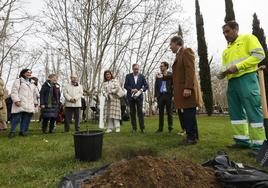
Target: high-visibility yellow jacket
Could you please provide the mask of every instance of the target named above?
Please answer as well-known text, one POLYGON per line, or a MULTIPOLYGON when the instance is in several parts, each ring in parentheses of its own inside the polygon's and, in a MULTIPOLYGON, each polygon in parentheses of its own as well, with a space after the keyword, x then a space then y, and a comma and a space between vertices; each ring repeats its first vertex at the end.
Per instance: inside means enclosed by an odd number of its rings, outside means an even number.
POLYGON ((245 35, 239 35, 236 40, 232 43, 230 43, 226 49, 224 51, 222 55, 222 63, 224 71, 227 69, 232 65, 236 65, 238 72, 234 74, 228 74, 227 77, 228 79, 240 77, 240 76, 256 71, 258 66, 257 65, 265 58, 265 54, 263 49, 260 43, 257 38, 253 35, 252 34, 249 34, 245 35))

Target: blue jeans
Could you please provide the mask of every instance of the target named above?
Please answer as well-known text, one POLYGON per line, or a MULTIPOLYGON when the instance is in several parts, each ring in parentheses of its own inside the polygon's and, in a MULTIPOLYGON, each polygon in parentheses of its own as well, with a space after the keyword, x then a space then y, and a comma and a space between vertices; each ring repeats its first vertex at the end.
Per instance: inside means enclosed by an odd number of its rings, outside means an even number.
POLYGON ((20 132, 25 133, 29 130, 28 129, 33 113, 22 112, 18 113, 12 114, 11 121, 11 131, 9 131, 15 133, 16 131, 17 124, 20 122, 20 132))

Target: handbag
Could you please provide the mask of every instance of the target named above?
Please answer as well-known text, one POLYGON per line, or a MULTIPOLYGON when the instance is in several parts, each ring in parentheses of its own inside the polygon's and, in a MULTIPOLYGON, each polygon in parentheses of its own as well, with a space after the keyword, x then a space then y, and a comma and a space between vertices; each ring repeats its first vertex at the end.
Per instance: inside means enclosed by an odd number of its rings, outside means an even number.
POLYGON ((119 87, 119 88, 117 92, 117 96, 120 98, 124 97, 125 96, 125 92, 123 88, 120 86, 119 87))

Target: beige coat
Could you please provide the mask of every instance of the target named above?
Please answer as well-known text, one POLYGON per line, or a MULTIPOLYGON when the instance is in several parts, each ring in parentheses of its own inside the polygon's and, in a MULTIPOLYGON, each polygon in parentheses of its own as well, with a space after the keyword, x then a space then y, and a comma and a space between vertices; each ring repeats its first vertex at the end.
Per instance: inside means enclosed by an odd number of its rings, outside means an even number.
POLYGON ((11 97, 13 102, 12 107, 11 113, 18 113, 23 112, 34 113, 35 111, 35 103, 36 105, 38 104, 36 90, 36 86, 32 83, 27 81, 23 78, 19 78, 14 81, 11 92, 11 97), (17 102, 19 101, 21 102, 21 106, 19 108, 16 104, 15 106, 15 102, 17 102))
POLYGON ((83 89, 82 85, 75 86, 70 83, 66 85, 63 91, 63 94, 65 98, 65 107, 81 107, 81 99, 83 95, 83 89), (77 101, 73 103, 70 101, 73 98, 77 101))
POLYGON ((6 122, 7 120, 7 110, 5 100, 6 99, 8 94, 6 89, 4 87, 4 83, 2 79, 0 79, 0 122, 6 122))
POLYGON ((104 121, 106 121, 109 119, 114 119, 121 120, 121 106, 120 99, 121 93, 120 95, 121 90, 120 83, 116 80, 114 79, 110 81, 110 83, 106 81, 106 82, 103 83, 101 88, 102 92, 105 97, 104 116, 104 121))

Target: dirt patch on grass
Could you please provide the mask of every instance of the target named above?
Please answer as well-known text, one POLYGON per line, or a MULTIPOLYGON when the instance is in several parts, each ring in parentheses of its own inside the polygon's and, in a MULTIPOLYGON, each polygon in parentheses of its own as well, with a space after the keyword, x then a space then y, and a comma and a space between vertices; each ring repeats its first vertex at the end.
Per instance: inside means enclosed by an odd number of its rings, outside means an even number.
POLYGON ((132 148, 129 148, 125 149, 121 149, 119 152, 115 153, 115 158, 119 160, 124 159, 125 159, 129 160, 134 158, 138 156, 157 156, 157 154, 158 154, 156 150, 150 149, 138 149, 132 148))
POLYGON ((217 181, 215 177, 214 172, 212 169, 205 168, 200 165, 190 161, 174 160, 168 160, 156 157, 148 156, 139 156, 129 160, 123 160, 110 166, 105 173, 99 176, 93 177, 88 183, 82 187, 87 188, 115 188, 119 187, 130 188, 195 188, 223 188, 217 181))

